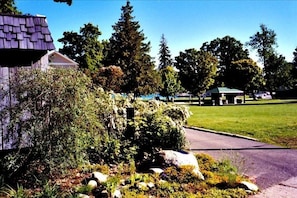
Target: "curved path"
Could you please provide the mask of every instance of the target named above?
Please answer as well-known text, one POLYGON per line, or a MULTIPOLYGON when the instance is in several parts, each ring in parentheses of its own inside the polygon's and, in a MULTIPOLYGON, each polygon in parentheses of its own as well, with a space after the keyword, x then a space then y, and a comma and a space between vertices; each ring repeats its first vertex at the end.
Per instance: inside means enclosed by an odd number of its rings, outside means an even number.
POLYGON ((189 142, 189 147, 193 152, 202 153, 206 153, 212 156, 216 159, 226 158, 230 160, 238 167, 239 171, 255 179, 257 185, 263 190, 276 185, 288 185, 288 187, 293 188, 297 191, 297 150, 284 148, 263 143, 256 141, 243 138, 213 133, 195 129, 186 128, 186 136, 189 142))

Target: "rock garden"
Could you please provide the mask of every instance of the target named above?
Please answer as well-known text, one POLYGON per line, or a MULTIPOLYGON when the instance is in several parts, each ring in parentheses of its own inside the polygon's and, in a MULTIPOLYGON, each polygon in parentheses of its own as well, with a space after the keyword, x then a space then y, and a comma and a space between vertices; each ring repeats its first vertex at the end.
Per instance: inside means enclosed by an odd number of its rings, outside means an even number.
POLYGON ((190 113, 186 107, 169 104, 158 101, 144 101, 137 99, 133 96, 116 94, 93 86, 90 79, 78 71, 55 70, 44 73, 37 70, 20 72, 15 85, 11 87, 10 94, 14 94, 19 102, 14 104, 10 108, 1 108, 1 116, 10 115, 9 127, 18 138, 13 148, 6 152, 1 153, 0 168, 0 197, 151 197, 245 197, 257 191, 257 187, 253 185, 247 177, 241 175, 229 161, 217 161, 206 155, 187 152, 187 142, 184 135, 183 127, 189 117, 190 113), (26 79, 21 87, 17 82, 22 79, 26 79))

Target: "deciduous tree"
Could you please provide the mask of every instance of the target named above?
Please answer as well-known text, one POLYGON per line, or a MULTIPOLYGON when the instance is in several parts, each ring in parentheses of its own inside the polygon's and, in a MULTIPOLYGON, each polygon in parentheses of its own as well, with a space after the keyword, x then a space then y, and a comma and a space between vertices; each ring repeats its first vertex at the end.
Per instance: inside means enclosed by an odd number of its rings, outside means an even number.
MULTIPOLYGON (((231 67, 232 67, 234 71, 234 75, 232 79, 235 82, 232 84, 236 85, 233 87, 236 88, 243 90, 245 95, 247 92, 254 93, 254 90, 258 90, 261 86, 263 82, 263 77, 261 68, 251 59, 241 59, 243 60, 234 61, 232 62, 231 67)), ((244 101, 245 101, 245 97, 244 97, 244 101)))
POLYGON ((215 86, 227 86, 234 87, 235 85, 233 79, 232 81, 233 71, 234 73, 232 66, 231 68, 232 61, 237 61, 243 59, 247 59, 249 55, 248 50, 243 48, 243 44, 239 41, 234 38, 229 36, 226 36, 222 38, 217 38, 213 40, 209 43, 207 42, 202 45, 201 50, 207 51, 217 58, 219 62, 217 72, 218 74, 216 78, 215 86))
POLYGON ((7 14, 21 14, 21 11, 18 10, 15 4, 15 1, 13 0, 0 0, 0 13, 7 14))
POLYGON ((272 54, 266 58, 266 61, 267 67, 264 68, 265 75, 264 76, 266 80, 266 88, 271 92, 276 91, 280 88, 285 89, 292 88, 294 82, 292 74, 293 70, 293 65, 289 63, 286 61, 284 56, 273 53, 274 54, 272 54))
POLYGON ((179 56, 176 57, 175 67, 179 70, 179 76, 183 87, 187 90, 191 92, 192 94, 200 96, 203 93, 214 83, 214 79, 216 75, 217 66, 218 62, 217 59, 208 52, 202 51, 198 51, 195 49, 188 49, 184 52, 180 52, 179 56))
POLYGON ((269 57, 271 54, 275 53, 275 51, 274 47, 277 46, 276 38, 276 34, 272 29, 268 29, 265 24, 261 24, 260 27, 260 31, 257 32, 257 33, 250 37, 250 41, 246 43, 251 46, 252 49, 257 50, 258 55, 264 66, 264 68, 269 67, 269 66, 266 61, 269 57))
POLYGON ((85 69, 94 70, 102 66, 101 61, 103 57, 102 49, 103 51, 103 46, 99 40, 98 40, 101 33, 98 27, 90 23, 88 23, 81 28, 79 33, 71 31, 71 32, 63 32, 63 38, 57 40, 63 44, 63 48, 58 50, 62 53, 66 55, 70 58, 79 63, 79 67, 85 69))
POLYGON ((171 66, 167 66, 160 71, 161 73, 163 87, 160 91, 160 95, 166 97, 167 101, 169 101, 169 97, 173 97, 172 98, 182 89, 180 80, 179 80, 178 76, 178 72, 174 70, 175 69, 171 66))
POLYGON ((114 66, 107 66, 109 67, 104 67, 100 68, 97 72, 96 70, 92 76, 92 78, 94 83, 100 86, 105 90, 108 91, 112 91, 117 92, 117 93, 121 91, 121 88, 122 78, 124 74, 121 69, 120 67, 114 66))

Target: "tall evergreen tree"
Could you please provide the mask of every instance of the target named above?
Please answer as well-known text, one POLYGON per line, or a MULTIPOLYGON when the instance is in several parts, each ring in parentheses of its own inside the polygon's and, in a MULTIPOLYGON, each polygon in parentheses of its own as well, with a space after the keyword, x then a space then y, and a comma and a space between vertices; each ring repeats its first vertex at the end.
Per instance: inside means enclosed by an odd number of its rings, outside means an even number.
POLYGON ((150 48, 150 42, 146 43, 145 40, 146 38, 142 30, 139 30, 140 28, 139 22, 134 20, 135 17, 132 16, 133 11, 133 7, 129 0, 125 3, 127 4, 121 8, 121 17, 117 23, 113 27, 114 32, 110 39, 109 47, 109 51, 105 61, 105 65, 115 65, 120 67, 124 73, 124 80, 123 84, 122 91, 126 93, 130 93, 134 92, 135 96, 145 94, 156 92, 157 86, 156 78, 157 74, 154 70, 154 64, 149 54, 150 48))
POLYGON ((159 47, 160 45, 159 54, 159 65, 158 69, 161 70, 167 67, 168 66, 172 66, 173 62, 171 56, 169 48, 167 44, 167 40, 165 38, 164 34, 162 34, 160 43, 159 47))

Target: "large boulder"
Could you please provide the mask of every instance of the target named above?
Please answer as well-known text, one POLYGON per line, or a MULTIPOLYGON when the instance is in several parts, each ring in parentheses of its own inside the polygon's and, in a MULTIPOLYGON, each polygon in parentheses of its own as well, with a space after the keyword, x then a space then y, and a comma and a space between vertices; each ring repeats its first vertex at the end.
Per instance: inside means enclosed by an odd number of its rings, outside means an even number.
POLYGON ((183 151, 164 150, 163 150, 159 152, 159 156, 160 156, 162 161, 166 166, 170 166, 175 165, 173 166, 179 167, 187 165, 192 166, 194 167, 193 172, 195 174, 201 179, 204 180, 204 177, 200 171, 197 159, 196 158, 193 153, 191 153, 184 151, 183 151))

